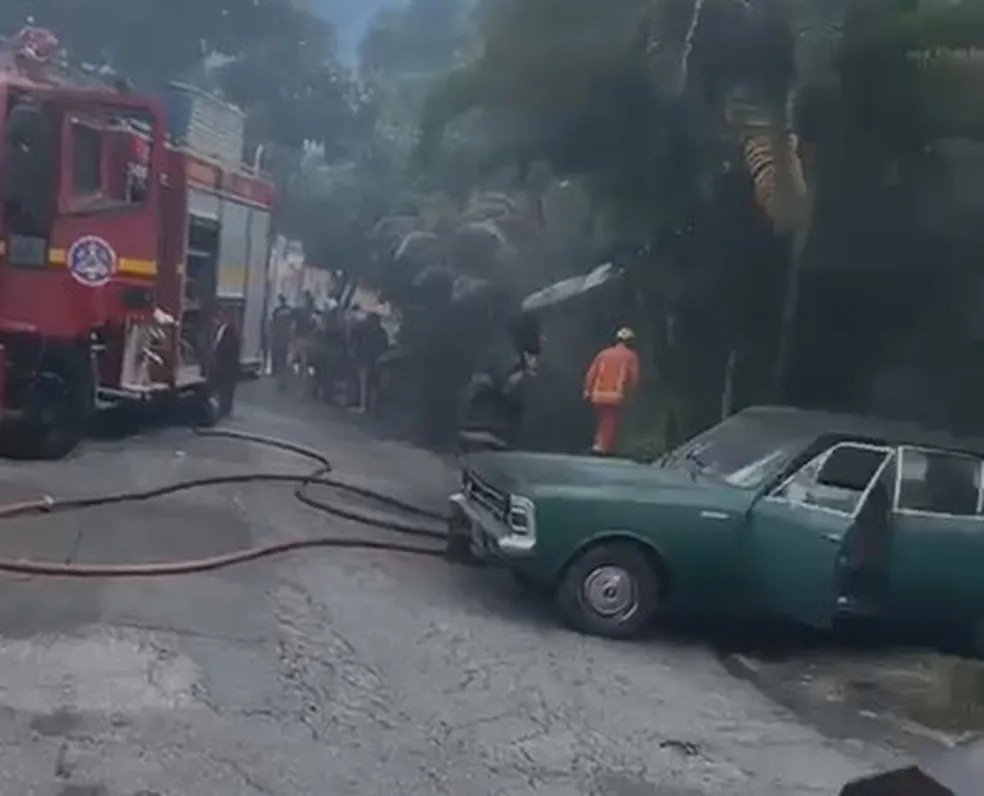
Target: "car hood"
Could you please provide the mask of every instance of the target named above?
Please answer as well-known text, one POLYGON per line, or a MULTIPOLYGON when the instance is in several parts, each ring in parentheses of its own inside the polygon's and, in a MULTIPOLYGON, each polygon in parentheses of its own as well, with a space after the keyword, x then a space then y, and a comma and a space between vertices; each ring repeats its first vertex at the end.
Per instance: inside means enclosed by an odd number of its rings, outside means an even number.
POLYGON ((605 488, 631 486, 652 486, 692 487, 700 484, 686 468, 668 468, 628 460, 583 456, 546 454, 523 452, 483 452, 466 457, 464 466, 490 485, 503 490, 513 492, 532 487, 588 487, 605 488))

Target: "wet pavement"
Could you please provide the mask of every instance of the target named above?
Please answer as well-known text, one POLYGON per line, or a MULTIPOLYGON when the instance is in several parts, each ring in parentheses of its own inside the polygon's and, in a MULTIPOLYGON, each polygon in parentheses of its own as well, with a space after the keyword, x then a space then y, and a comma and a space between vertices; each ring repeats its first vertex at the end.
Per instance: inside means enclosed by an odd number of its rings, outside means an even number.
MULTIPOLYGON (((0 793, 75 796, 314 794, 320 796, 427 795, 808 796, 835 794, 847 779, 903 759, 883 738, 858 736, 847 710, 837 726, 823 732, 743 679, 734 677, 705 642, 672 637, 619 645, 560 629, 550 609, 500 573, 453 568, 442 561, 380 552, 312 551, 204 575, 135 581, 81 581, 2 577, 0 585, 0 793)), ((282 485, 199 490, 147 503, 5 522, 0 554, 91 562, 147 561, 208 554, 294 535, 370 533, 302 507, 282 485)), ((295 472, 308 468, 294 456, 232 441, 200 438, 171 427, 116 441, 93 441, 64 463, 0 463, 0 500, 148 487, 181 478, 253 470, 295 472)), ((336 462, 336 475, 438 509, 457 478, 448 461, 396 441, 381 439, 318 407, 287 402, 263 382, 247 386, 230 425, 322 448, 336 462)))

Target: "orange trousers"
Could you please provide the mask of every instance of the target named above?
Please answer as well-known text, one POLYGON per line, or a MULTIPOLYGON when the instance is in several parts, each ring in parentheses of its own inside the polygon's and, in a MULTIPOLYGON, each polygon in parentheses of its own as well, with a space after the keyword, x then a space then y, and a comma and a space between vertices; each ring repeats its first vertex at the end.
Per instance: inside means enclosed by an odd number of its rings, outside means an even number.
POLYGON ((615 404, 595 404, 596 428, 592 452, 605 455, 613 454, 616 448, 618 427, 621 407, 615 404))

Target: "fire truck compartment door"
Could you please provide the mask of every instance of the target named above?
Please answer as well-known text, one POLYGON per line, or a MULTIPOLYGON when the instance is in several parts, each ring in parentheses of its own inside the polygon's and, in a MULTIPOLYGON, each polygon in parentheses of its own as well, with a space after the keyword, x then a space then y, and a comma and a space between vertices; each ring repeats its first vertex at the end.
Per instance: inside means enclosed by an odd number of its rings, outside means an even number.
POLYGON ((244 310, 241 347, 241 363, 249 367, 258 367, 262 359, 262 334, 267 297, 267 264, 269 253, 269 236, 271 220, 270 212, 264 209, 252 208, 250 217, 248 267, 246 290, 246 301, 244 310))
POLYGON ((189 215, 213 222, 218 225, 220 219, 220 199, 214 194, 195 189, 190 189, 188 193, 188 207, 189 215))
POLYGON ((222 202, 217 295, 224 299, 245 299, 249 239, 249 221, 250 207, 243 203, 223 198, 222 202))

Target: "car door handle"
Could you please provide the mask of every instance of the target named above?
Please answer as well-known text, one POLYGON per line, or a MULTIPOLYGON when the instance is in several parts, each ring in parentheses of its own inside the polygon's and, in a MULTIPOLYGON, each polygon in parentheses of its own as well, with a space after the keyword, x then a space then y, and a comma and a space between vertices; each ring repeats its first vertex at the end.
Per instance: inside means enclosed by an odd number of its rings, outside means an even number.
POLYGON ((843 535, 835 533, 826 533, 821 536, 824 540, 835 544, 840 543, 843 539, 843 535))
POLYGON ((731 517, 728 513, 716 511, 705 510, 700 512, 700 517, 704 519, 723 520, 727 520, 731 517))

